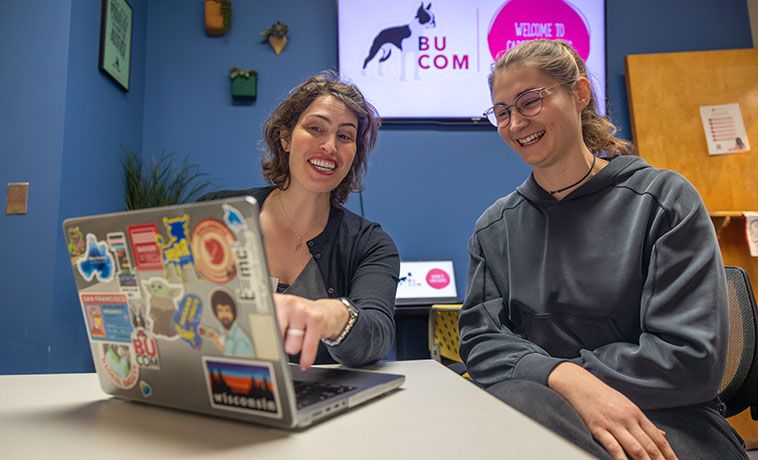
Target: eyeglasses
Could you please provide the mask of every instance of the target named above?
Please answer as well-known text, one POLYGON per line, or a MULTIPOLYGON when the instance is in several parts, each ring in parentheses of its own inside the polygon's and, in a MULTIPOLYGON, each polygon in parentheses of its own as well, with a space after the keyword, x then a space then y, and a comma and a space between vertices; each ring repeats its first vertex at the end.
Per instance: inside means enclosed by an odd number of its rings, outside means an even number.
POLYGON ((532 117, 540 113, 543 107, 543 99, 548 96, 545 92, 560 86, 572 83, 572 82, 560 83, 547 87, 533 89, 525 92, 519 95, 511 106, 507 106, 504 104, 497 104, 483 112, 483 115, 487 117, 493 126, 499 128, 507 128, 511 120, 511 109, 515 108, 521 116, 532 117))

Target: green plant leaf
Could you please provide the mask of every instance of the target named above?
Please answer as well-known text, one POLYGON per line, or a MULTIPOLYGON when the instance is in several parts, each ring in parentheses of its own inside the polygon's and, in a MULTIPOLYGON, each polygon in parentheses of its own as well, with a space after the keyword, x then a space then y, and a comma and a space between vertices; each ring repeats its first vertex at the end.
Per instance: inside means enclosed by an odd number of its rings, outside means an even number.
POLYGON ((198 165, 190 162, 189 155, 179 162, 174 153, 163 152, 149 162, 143 161, 143 157, 137 152, 125 149, 121 161, 124 171, 126 196, 125 205, 127 210, 139 209, 172 205, 194 201, 213 184, 209 174, 201 172, 198 165))

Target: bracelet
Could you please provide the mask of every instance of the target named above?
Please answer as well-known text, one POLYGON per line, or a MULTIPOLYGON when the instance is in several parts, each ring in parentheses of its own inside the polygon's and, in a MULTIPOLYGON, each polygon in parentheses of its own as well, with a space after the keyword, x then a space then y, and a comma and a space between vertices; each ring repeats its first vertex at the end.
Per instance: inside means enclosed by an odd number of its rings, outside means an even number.
POLYGON ((336 346, 340 344, 346 337, 349 333, 357 321, 359 315, 359 311, 352 303, 349 299, 343 297, 339 299, 346 307, 348 311, 349 316, 348 320, 343 329, 338 336, 334 340, 326 338, 321 339, 326 345, 331 346, 336 346))

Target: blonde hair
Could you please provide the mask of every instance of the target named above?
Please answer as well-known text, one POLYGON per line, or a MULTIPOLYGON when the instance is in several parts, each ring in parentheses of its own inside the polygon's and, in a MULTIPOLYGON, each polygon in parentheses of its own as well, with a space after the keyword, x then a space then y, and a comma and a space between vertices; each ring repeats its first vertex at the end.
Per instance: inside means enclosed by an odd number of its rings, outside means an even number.
MULTIPOLYGON (((492 93, 494 80, 498 74, 510 68, 521 67, 533 68, 541 71, 557 82, 564 83, 572 91, 576 91, 576 80, 581 77, 587 77, 586 65, 570 44, 561 40, 547 40, 542 39, 525 42, 513 48, 501 56, 494 65, 488 79, 489 88, 492 93)), ((604 150, 610 156, 633 154, 634 150, 633 144, 625 140, 615 137, 617 130, 616 126, 606 117, 598 114, 595 94, 590 86, 590 99, 581 116, 583 141, 593 154, 604 150)))

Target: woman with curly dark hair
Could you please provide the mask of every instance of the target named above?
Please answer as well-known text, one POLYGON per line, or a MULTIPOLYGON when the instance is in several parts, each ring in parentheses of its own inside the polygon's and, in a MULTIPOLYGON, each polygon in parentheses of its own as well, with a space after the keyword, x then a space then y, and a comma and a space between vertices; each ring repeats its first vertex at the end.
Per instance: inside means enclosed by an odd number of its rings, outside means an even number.
POLYGON ((338 362, 350 366, 361 366, 380 359, 388 353, 394 340, 394 299, 398 280, 399 256, 393 241, 379 226, 343 208, 350 192, 362 190, 361 177, 366 172, 367 156, 375 145, 380 121, 375 109, 354 85, 340 81, 333 72, 313 76, 294 88, 263 125, 266 153, 262 161, 262 170, 269 187, 217 192, 204 196, 205 200, 247 195, 255 197, 261 206, 260 220, 270 273, 276 286, 275 300, 280 327, 285 338, 285 349, 305 370, 314 363, 338 362))

